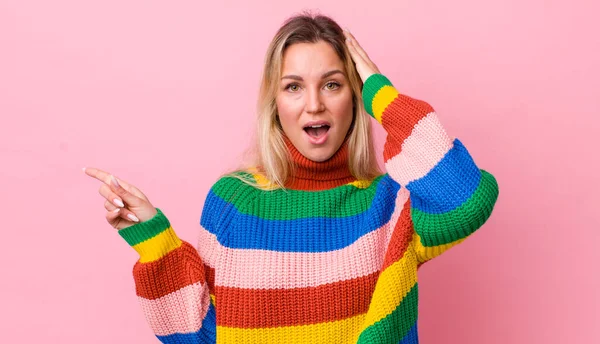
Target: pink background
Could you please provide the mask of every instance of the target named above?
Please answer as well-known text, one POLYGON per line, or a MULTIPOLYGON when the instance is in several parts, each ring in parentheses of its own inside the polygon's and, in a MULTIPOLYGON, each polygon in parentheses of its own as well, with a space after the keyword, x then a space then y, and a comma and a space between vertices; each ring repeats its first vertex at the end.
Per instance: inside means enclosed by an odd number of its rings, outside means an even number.
MULTIPOLYGON (((3 237, 0 253, 0 341, 7 343, 156 343, 136 301, 131 270, 137 256, 105 221, 99 183, 81 173, 82 166, 100 167, 138 186, 166 214, 181 237, 195 244, 203 198, 220 173, 236 166, 250 138, 263 55, 272 36, 286 17, 305 8, 319 9, 349 28, 381 69, 403 93, 426 100, 435 107, 448 131, 466 144, 478 165, 496 175, 501 191, 493 216, 472 238, 420 269, 420 336, 423 343, 600 343, 598 253, 600 223, 598 219, 600 108, 600 28, 595 23, 600 6, 594 3, 532 0, 486 1, 302 1, 302 8, 293 2, 199 1, 55 1, 0 0, 0 136, 3 237)), ((381 153, 384 132, 377 126, 378 148, 381 153)))

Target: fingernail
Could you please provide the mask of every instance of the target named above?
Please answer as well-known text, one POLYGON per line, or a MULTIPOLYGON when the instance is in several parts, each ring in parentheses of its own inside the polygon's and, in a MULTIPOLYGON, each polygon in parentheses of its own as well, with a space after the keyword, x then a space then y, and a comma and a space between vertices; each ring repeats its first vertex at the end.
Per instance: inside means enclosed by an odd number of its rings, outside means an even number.
POLYGON ((135 222, 139 222, 139 220, 136 216, 132 214, 128 214, 127 217, 131 220, 135 222))
POLYGON ((111 176, 111 181, 112 185, 116 186, 114 187, 118 187, 120 186, 116 178, 112 175, 111 176))
POLYGON ((82 170, 85 174, 86 168, 87 167, 84 167, 83 166, 82 170))
POLYGON ((120 207, 124 207, 124 205, 122 201, 116 198, 113 201, 115 205, 119 206, 120 207))
POLYGON ((115 213, 119 212, 121 208, 116 208, 116 209, 112 211, 115 213))

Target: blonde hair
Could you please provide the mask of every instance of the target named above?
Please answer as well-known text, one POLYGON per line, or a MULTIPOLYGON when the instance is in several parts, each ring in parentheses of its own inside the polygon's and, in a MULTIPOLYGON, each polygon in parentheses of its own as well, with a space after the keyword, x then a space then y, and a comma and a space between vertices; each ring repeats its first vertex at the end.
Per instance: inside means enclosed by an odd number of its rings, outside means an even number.
POLYGON ((254 158, 248 165, 223 176, 236 177, 249 184, 262 189, 272 189, 283 188, 293 168, 293 162, 283 138, 284 133, 277 116, 276 98, 282 68, 284 51, 290 46, 297 43, 315 43, 322 41, 330 44, 344 64, 345 72, 352 90, 354 107, 353 120, 347 135, 349 155, 348 159, 349 169, 353 176, 359 180, 370 180, 381 174, 376 158, 372 138, 370 118, 365 112, 361 95, 363 85, 346 46, 343 31, 335 21, 325 15, 313 15, 307 11, 286 20, 271 42, 266 53, 257 107, 258 114, 255 143, 248 152, 254 158), (248 172, 259 176, 249 177, 248 172))

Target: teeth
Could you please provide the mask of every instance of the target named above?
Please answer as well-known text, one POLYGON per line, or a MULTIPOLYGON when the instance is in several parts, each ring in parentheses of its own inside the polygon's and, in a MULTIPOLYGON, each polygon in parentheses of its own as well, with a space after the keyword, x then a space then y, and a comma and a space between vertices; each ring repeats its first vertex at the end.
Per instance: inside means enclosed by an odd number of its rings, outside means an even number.
POLYGON ((313 128, 319 128, 325 126, 323 125, 314 125, 309 127, 313 128))

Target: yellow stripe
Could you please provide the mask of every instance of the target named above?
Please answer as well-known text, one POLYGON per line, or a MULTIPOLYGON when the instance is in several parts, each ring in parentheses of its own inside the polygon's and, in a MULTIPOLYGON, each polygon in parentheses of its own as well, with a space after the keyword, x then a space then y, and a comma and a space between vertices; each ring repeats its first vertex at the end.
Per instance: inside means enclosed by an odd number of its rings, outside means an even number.
POLYGON ((351 343, 356 343, 359 333, 358 331, 366 316, 362 314, 342 320, 317 324, 308 325, 279 327, 255 329, 235 328, 221 326, 217 326, 217 343, 278 343, 301 344, 310 344, 351 343))
POLYGON ((417 233, 413 233, 413 242, 415 242, 415 250, 418 256, 419 263, 425 262, 438 256, 450 248, 460 243, 467 238, 463 238, 450 243, 441 245, 433 246, 424 246, 421 241, 420 237, 417 233))
POLYGON ((352 185, 358 188, 365 189, 369 187, 372 183, 372 180, 357 180, 348 184, 351 185, 352 185))
POLYGON ((140 262, 145 263, 157 260, 163 257, 171 251, 181 246, 182 243, 175 233, 171 226, 164 231, 153 237, 132 247, 140 254, 140 262))
POLYGON ((410 291, 417 281, 417 258, 414 249, 414 241, 411 241, 402 258, 385 269, 379 276, 375 290, 371 300, 371 305, 361 331, 381 320, 393 312, 410 291))
POLYGON ((373 114, 376 120, 381 123, 383 113, 385 109, 399 94, 396 89, 392 86, 386 85, 379 90, 375 95, 373 99, 372 104, 373 114))
POLYGON ((260 188, 266 190, 270 190, 277 189, 277 186, 268 180, 265 175, 254 173, 252 174, 256 182, 260 188))
POLYGON ((264 190, 274 190, 279 188, 277 184, 272 183, 271 181, 266 178, 266 176, 259 172, 259 170, 255 167, 251 167, 247 169, 247 172, 251 173, 251 174, 255 181, 257 185, 256 186, 264 190))
POLYGON ((214 294, 210 294, 210 298, 213 305, 214 306, 216 306, 216 298, 214 294))

